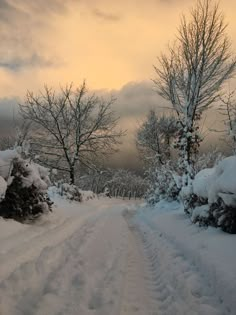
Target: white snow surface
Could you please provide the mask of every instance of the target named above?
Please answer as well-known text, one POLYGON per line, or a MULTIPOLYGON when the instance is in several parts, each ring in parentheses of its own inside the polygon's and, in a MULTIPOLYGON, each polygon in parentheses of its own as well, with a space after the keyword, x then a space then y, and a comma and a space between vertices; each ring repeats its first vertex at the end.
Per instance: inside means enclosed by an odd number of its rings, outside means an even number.
POLYGON ((21 177, 22 181, 22 185, 25 187, 29 187, 33 185, 39 189, 41 191, 46 191, 50 182, 49 177, 48 178, 49 171, 48 169, 43 167, 38 164, 33 162, 28 162, 26 159, 23 163, 25 168, 28 172, 28 174, 26 177, 22 176, 21 177))
POLYGON ((214 172, 214 168, 208 168, 201 170, 195 177, 193 183, 193 191, 196 195, 205 199, 208 199, 208 190, 212 180, 212 175, 214 172))
POLYGON ((230 156, 222 160, 213 168, 207 168, 200 171, 195 177, 192 184, 193 186, 193 192, 198 196, 207 200, 209 204, 217 202, 218 198, 221 197, 226 205, 235 207, 236 205, 236 156, 230 156))
POLYGON ((7 190, 7 183, 3 177, 1 175, 0 177, 0 201, 4 198, 6 190, 7 190))
POLYGON ((235 298, 236 282, 235 264, 236 266, 235 235, 228 235, 216 229, 203 229, 191 224, 178 203, 160 202, 155 209, 151 209, 137 202, 106 198, 93 199, 83 203, 70 202, 57 198, 55 202, 57 206, 52 214, 45 216, 35 225, 23 225, 14 221, 0 219, 0 314, 7 315, 64 315, 89 314, 108 315, 217 315, 235 314, 236 304, 235 298))
MULTIPOLYGON (((236 207, 236 175, 235 177, 236 171, 236 156, 231 156, 226 158, 219 162, 219 163, 215 168, 211 178, 211 184, 208 191, 208 197, 209 203, 211 203, 217 201, 218 196, 222 193, 228 195, 234 195, 232 199, 232 205, 236 207)), ((224 200, 224 196, 221 196, 226 203, 226 205, 230 203, 228 198, 226 197, 224 200)))
MULTIPOLYGON (((21 176, 23 185, 27 187, 34 185, 40 190, 43 191, 47 190, 50 183, 49 174, 49 169, 46 168, 38 164, 31 161, 25 160, 21 160, 24 164, 25 169, 27 169, 29 173, 27 177, 21 176)), ((11 172, 12 162, 14 158, 20 158, 19 152, 23 148, 19 147, 12 150, 8 150, 0 151, 0 199, 4 197, 6 189, 5 181, 6 181, 9 186, 14 178, 10 174, 11 172)))

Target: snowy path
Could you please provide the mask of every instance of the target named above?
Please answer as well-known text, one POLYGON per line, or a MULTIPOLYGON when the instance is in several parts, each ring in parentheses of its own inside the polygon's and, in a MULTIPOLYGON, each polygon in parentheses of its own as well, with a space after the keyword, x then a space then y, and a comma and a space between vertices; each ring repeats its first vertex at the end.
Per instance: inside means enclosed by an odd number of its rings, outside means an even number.
POLYGON ((1 240, 2 244, 0 260, 0 315, 65 315, 88 315, 92 314, 101 315, 196 315, 200 314, 219 315, 234 314, 217 295, 209 279, 205 279, 199 268, 195 265, 169 240, 156 230, 152 229, 147 223, 133 219, 133 210, 127 211, 128 205, 124 205, 122 201, 113 201, 108 200, 97 202, 98 206, 90 202, 90 208, 83 209, 78 212, 72 207, 66 217, 60 216, 45 228, 45 224, 32 231, 32 227, 25 229, 18 226, 1 240))

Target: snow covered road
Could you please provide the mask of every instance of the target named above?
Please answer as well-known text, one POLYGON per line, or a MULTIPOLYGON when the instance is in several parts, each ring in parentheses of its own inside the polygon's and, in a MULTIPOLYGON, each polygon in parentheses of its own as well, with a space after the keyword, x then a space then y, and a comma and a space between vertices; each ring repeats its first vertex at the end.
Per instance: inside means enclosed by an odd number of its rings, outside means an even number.
POLYGON ((86 315, 94 314, 99 315, 185 315, 193 314, 212 315, 235 314, 230 305, 226 305, 214 288, 214 281, 209 278, 204 278, 200 268, 193 263, 179 248, 159 231, 152 228, 148 221, 136 219, 134 207, 130 203, 117 200, 104 199, 88 202, 82 206, 64 202, 56 213, 36 226, 23 226, 14 222, 7 222, 0 221, 1 234, 0 269, 0 315, 75 315, 79 314, 86 315))

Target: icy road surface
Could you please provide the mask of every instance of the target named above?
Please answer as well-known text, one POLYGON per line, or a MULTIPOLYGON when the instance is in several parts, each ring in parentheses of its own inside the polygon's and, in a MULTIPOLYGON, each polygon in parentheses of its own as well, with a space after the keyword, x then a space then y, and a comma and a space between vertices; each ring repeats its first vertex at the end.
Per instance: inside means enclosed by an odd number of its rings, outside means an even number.
POLYGON ((9 315, 119 315, 211 315, 236 314, 233 305, 228 305, 216 291, 214 286, 215 282, 211 277, 204 277, 200 267, 196 265, 183 254, 176 244, 148 224, 148 221, 135 219, 135 208, 131 203, 120 200, 103 199, 90 201, 82 205, 75 203, 68 203, 62 200, 54 213, 35 226, 28 226, 9 221, 0 220, 0 315, 9 315))

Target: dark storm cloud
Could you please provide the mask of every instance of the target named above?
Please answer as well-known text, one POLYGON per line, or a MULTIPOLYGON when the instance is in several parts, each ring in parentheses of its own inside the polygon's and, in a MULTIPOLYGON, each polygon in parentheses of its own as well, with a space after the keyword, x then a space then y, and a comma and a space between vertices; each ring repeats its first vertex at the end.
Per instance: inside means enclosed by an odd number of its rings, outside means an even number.
POLYGON ((4 62, 3 58, 0 62, 0 68, 4 68, 13 71, 19 71, 23 68, 34 67, 49 67, 55 65, 55 63, 51 60, 44 58, 46 57, 41 56, 36 53, 32 53, 30 56, 26 57, 14 57, 9 60, 5 60, 4 62))
POLYGON ((154 84, 150 81, 144 81, 140 82, 132 82, 127 84, 117 91, 110 91, 116 97, 117 101, 115 106, 117 111, 120 113, 121 117, 131 117, 136 118, 141 117, 147 113, 150 109, 154 109, 157 111, 163 111, 163 108, 167 108, 167 103, 158 95, 154 88, 154 84))
POLYGON ((111 13, 110 13, 100 10, 96 8, 92 10, 92 12, 95 17, 100 19, 103 20, 111 22, 115 22, 120 20, 121 18, 122 17, 117 14, 111 13))

